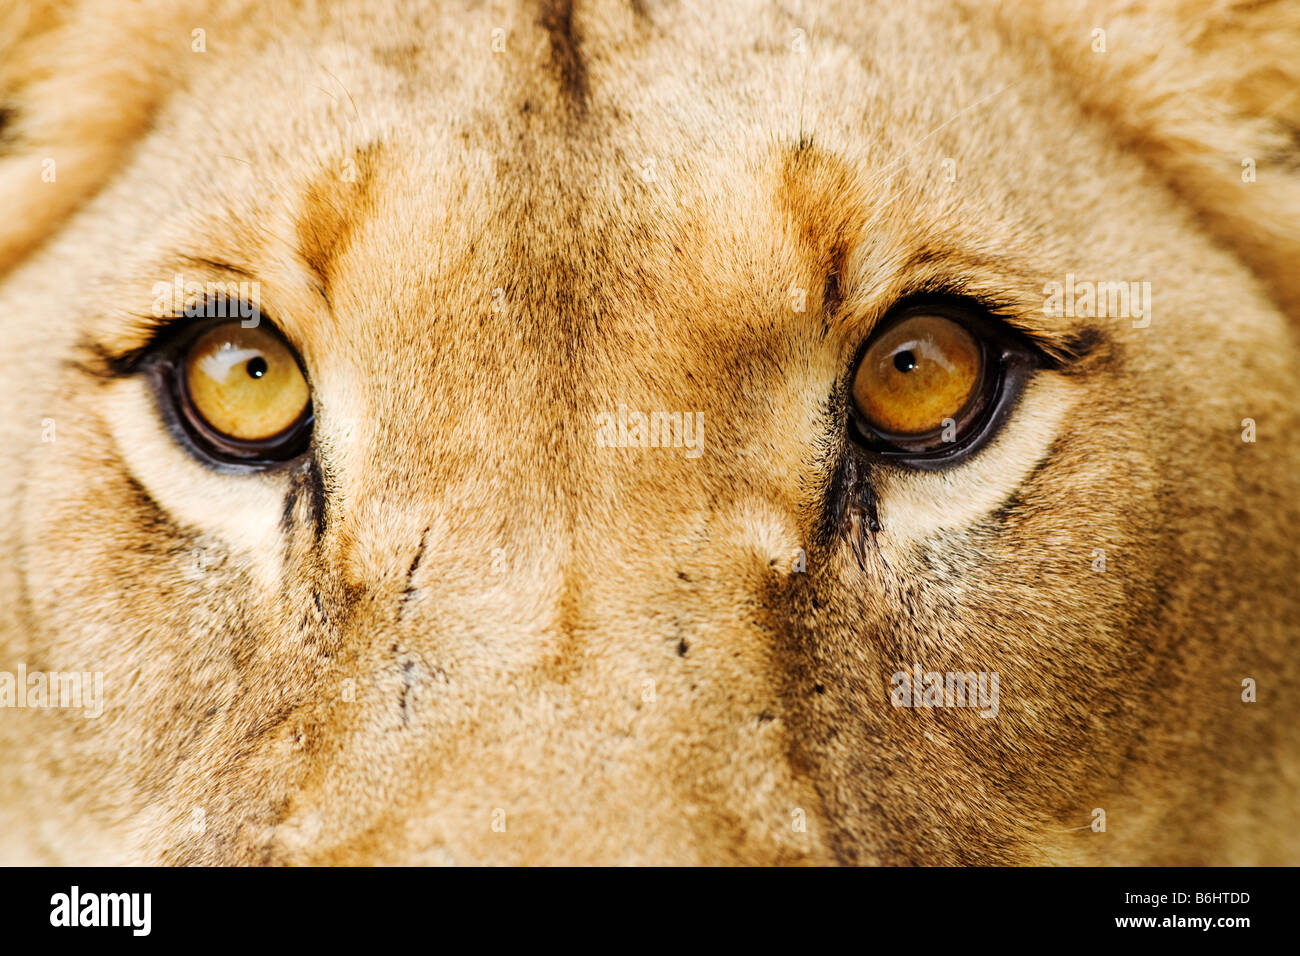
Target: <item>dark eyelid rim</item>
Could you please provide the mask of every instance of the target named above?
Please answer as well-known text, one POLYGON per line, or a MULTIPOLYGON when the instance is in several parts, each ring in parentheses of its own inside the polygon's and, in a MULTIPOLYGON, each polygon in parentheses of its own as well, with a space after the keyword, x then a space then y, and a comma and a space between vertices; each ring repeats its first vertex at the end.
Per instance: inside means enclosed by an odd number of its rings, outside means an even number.
POLYGON ((960 286, 935 285, 916 288, 902 294, 869 328, 857 346, 850 365, 855 370, 870 343, 886 329, 909 315, 932 309, 947 316, 956 311, 960 317, 973 316, 988 329, 1008 338, 1037 353, 1044 367, 1057 370, 1081 360, 1084 356, 1053 338, 1038 332, 1019 319, 1020 310, 1008 299, 997 299, 963 290, 960 286))

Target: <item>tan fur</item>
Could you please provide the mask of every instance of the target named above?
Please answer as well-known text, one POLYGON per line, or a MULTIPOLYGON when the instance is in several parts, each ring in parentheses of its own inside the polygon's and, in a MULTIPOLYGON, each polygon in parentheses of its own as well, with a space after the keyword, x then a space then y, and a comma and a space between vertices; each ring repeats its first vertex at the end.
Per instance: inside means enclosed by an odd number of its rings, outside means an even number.
POLYGON ((0 313, 4 334, 0 547, 0 669, 103 671, 104 716, 51 709, 0 710, 0 862, 327 863, 1300 863, 1298 632, 1300 215, 1300 15, 1287 3, 927 4, 392 3, 85 3, 21 3, 0 18, 0 313), (939 283, 993 299, 1064 364, 1037 372, 993 443, 948 471, 873 468, 878 531, 835 497, 845 453, 843 387, 855 349, 900 295, 939 283), (299 350, 313 382, 317 464, 250 477, 210 471, 169 437, 143 380, 107 374, 103 357, 141 346, 155 282, 230 279, 225 262, 261 283, 263 308, 299 350), (891 707, 889 675, 911 666, 1001 674, 1000 715, 891 707), (618 407, 703 411, 705 451, 597 448, 593 416, 618 407), (1042 288, 1066 276, 1153 284, 1153 322, 1044 316, 1042 288))

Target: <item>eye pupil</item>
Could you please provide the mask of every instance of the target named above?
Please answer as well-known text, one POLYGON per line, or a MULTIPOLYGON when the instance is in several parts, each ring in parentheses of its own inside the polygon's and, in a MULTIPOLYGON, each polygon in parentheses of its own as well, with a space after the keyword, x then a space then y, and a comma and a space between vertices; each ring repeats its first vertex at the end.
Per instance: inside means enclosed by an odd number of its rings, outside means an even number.
POLYGON ((899 352, 894 356, 893 363, 897 370, 904 373, 909 372, 916 368, 917 364, 916 358, 913 352, 909 350, 904 350, 899 352))
POLYGON ((268 366, 264 358, 258 356, 249 360, 246 366, 247 373, 251 378, 258 379, 262 378, 268 370, 268 366))

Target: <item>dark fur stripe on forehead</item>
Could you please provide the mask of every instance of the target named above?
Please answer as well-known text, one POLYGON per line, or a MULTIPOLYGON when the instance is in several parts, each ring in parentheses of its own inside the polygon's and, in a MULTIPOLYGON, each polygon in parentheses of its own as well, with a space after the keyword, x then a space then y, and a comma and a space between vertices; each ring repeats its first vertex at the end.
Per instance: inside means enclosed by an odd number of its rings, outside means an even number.
POLYGON ((548 33, 550 45, 550 60, 560 89, 572 105, 580 111, 585 109, 588 90, 586 68, 580 49, 580 37, 573 24, 573 12, 574 0, 543 0, 538 22, 548 33))
POLYGON ((297 220, 296 231, 300 255, 320 280, 322 296, 330 303, 329 289, 335 261, 348 247, 354 229, 363 217, 370 201, 377 156, 380 147, 373 143, 357 150, 337 165, 325 168, 307 188, 297 220))
POLYGON ((777 199, 792 221, 803 243, 813 253, 817 267, 826 277, 824 303, 826 314, 833 313, 843 299, 842 275, 846 256, 861 234, 867 218, 855 184, 854 172, 843 160, 805 140, 787 148, 780 160, 780 176, 777 199))

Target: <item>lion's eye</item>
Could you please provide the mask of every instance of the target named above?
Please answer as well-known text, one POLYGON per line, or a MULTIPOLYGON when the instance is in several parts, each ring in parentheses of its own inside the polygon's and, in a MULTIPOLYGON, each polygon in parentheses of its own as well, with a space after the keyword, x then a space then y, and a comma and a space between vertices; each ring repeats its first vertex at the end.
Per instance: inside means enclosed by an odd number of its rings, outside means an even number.
POLYGON ((983 349, 970 332, 947 317, 922 314, 905 318, 877 337, 864 354, 853 383, 853 395, 859 412, 878 435, 917 439, 941 429, 945 420, 959 417, 977 391, 983 374, 983 349))
POLYGON ((995 415, 1037 360, 1029 347, 995 331, 991 322, 964 308, 919 306, 906 309, 899 318, 884 323, 863 348, 851 383, 852 419, 859 439, 869 450, 924 467, 936 467, 977 446, 992 433, 995 415))
POLYGON ((194 337, 172 362, 173 391, 183 425, 204 451, 219 459, 243 462, 286 460, 303 451, 311 424, 311 393, 294 351, 265 324, 245 329, 238 320, 219 323, 194 337))

